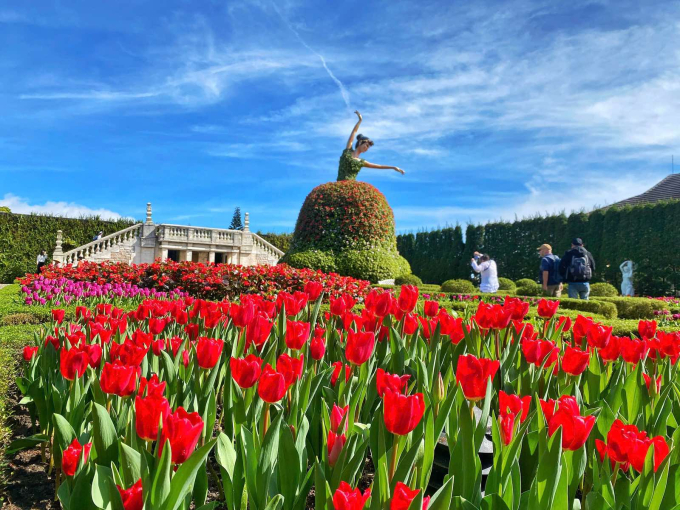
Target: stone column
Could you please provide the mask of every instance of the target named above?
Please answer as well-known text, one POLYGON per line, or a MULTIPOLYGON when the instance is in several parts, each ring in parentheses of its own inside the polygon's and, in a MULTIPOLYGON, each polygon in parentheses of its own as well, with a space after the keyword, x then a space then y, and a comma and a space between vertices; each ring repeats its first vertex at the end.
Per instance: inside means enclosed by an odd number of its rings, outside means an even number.
POLYGON ((186 250, 185 253, 185 261, 191 261, 193 256, 193 254, 192 250, 186 250))
POLYGON ((249 226, 249 213, 247 212, 245 213, 244 228, 244 232, 248 232, 250 231, 249 226))
POLYGON ((210 263, 214 263, 215 261, 215 251, 213 251, 212 248, 209 252, 208 257, 208 262, 210 263))
POLYGON ((162 248, 161 251, 161 261, 165 262, 168 258, 168 249, 166 248, 162 248))
MULTIPOLYGON (((139 239, 135 249, 134 262, 137 263, 151 263, 154 261, 156 254, 156 249, 158 241, 156 231, 156 226, 152 219, 152 214, 151 203, 147 203, 146 214, 146 220, 139 233, 139 239)), ((167 250, 165 250, 165 258, 167 258, 167 250)))
POLYGON ((147 203, 146 212, 146 222, 144 222, 148 225, 153 225, 152 216, 152 210, 151 203, 147 203))
POLYGON ((57 230, 56 245, 55 249, 53 253, 52 259, 57 262, 63 262, 62 237, 62 230, 57 230))

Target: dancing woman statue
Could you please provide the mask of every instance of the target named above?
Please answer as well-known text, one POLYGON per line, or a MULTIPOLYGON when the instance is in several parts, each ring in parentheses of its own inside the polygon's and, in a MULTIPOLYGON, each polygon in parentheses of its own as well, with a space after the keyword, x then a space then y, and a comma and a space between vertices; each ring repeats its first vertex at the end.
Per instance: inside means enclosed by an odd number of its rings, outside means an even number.
POLYGON ((621 294, 624 296, 634 296, 633 278, 634 266, 633 261, 627 260, 620 265, 620 269, 622 273, 623 278, 621 286, 621 294))
POLYGON ((397 167, 373 164, 358 157, 372 146, 375 143, 367 137, 361 134, 357 134, 360 125, 362 121, 362 116, 357 110, 355 112, 359 119, 352 132, 348 140, 347 145, 340 158, 337 181, 350 180, 355 180, 362 167, 378 169, 391 169, 396 171, 403 175, 405 171, 397 167), (354 149, 352 149, 352 141, 356 135, 356 144, 354 149))

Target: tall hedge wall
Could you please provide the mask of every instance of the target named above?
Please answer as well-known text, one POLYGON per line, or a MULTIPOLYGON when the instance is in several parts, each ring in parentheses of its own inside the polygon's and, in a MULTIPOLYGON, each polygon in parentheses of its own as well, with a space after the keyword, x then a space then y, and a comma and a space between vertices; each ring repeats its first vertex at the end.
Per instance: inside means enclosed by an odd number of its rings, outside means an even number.
POLYGON ((680 201, 669 201, 621 208, 615 207, 584 213, 538 217, 511 222, 497 222, 484 225, 468 225, 463 243, 460 227, 397 236, 399 252, 410 262, 414 272, 427 283, 440 283, 451 278, 470 278, 469 260, 474 250, 487 252, 496 260, 500 275, 515 280, 522 278, 537 279, 539 262, 536 249, 540 244, 547 243, 552 245, 555 253, 561 256, 570 246, 572 237, 581 237, 596 260, 595 281, 605 281, 619 287, 621 282, 620 263, 631 258, 637 265, 635 285, 637 294, 660 295, 669 294, 680 287, 680 201))
POLYGON ((36 257, 43 248, 50 258, 56 245, 56 230, 62 230, 64 238, 64 251, 78 247, 91 241, 94 236, 101 230, 107 235, 132 225, 136 221, 129 219, 122 219, 115 221, 107 221, 97 217, 69 218, 33 214, 29 215, 0 212, 0 283, 10 283, 18 276, 35 271, 36 267, 36 257))

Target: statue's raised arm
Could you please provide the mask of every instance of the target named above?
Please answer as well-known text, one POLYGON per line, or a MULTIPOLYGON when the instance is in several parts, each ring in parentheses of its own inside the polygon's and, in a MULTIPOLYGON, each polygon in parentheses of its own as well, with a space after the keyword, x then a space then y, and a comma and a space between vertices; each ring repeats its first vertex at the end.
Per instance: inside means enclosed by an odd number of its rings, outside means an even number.
POLYGON ((357 134, 360 125, 362 121, 362 116, 357 110, 355 112, 359 119, 351 133, 347 143, 346 148, 343 152, 340 158, 337 181, 348 180, 355 180, 362 167, 381 169, 394 170, 404 175, 404 171, 398 167, 374 164, 366 161, 358 156, 365 152, 375 143, 367 137, 361 134, 357 134), (356 141, 355 148, 352 150, 352 142, 356 135, 356 141))

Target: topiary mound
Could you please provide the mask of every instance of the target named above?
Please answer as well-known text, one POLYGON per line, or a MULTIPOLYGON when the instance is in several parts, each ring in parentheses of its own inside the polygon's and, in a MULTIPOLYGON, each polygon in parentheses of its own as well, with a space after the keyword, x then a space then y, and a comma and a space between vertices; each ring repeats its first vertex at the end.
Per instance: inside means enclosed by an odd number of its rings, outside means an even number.
POLYGON ((529 279, 522 279, 517 282, 517 287, 515 292, 517 296, 538 296, 541 291, 541 286, 537 283, 529 279))
POLYGON ((456 293, 467 294, 474 293, 476 289, 473 283, 467 280, 459 279, 452 279, 444 282, 441 287, 441 291, 444 292, 456 293))
POLYGON ((513 293, 515 292, 517 287, 515 283, 510 279, 508 278, 500 277, 498 278, 499 284, 499 290, 508 292, 513 293))
POLYGON ((590 284, 590 295, 597 297, 614 297, 618 296, 618 292, 616 288, 612 285, 604 282, 590 284))
POLYGON ((395 278, 395 286, 405 285, 409 285, 422 286, 423 284, 422 280, 417 276, 413 274, 404 274, 395 278))
POLYGON ((289 250, 280 261, 294 267, 320 269, 327 272, 334 271, 344 275, 375 282, 412 272, 408 263, 397 251, 393 212, 383 194, 370 184, 358 181, 347 180, 327 183, 313 189, 307 197, 300 211, 289 250))

